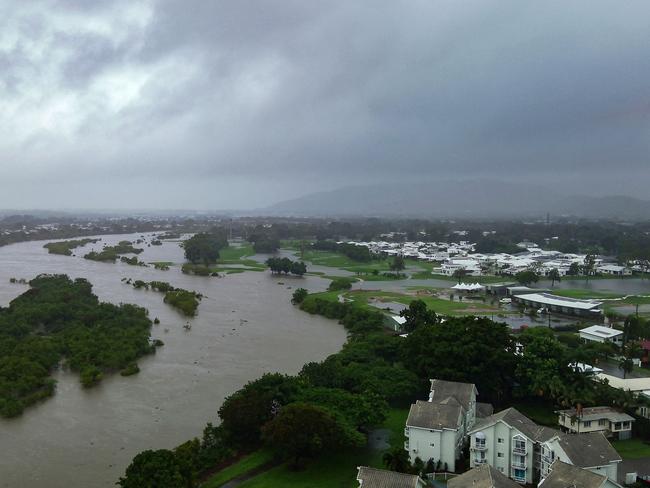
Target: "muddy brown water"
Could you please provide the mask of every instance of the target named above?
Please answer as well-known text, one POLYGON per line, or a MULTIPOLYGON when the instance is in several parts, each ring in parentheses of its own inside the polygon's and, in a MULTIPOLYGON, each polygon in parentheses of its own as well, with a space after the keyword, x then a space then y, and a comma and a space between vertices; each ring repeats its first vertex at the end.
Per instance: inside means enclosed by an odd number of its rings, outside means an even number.
MULTIPOLYGON (((61 273, 89 279, 101 300, 114 303, 125 302, 139 304, 149 309, 151 318, 160 317, 161 324, 152 326, 152 337, 162 339, 165 344, 156 355, 139 360, 140 373, 130 377, 108 376, 98 387, 81 389, 77 375, 66 371, 56 371, 57 389, 53 397, 28 409, 17 419, 0 419, 0 487, 39 488, 112 487, 134 455, 145 449, 171 448, 201 432, 207 421, 216 422, 218 409, 224 397, 266 372, 297 373, 306 362, 322 359, 339 350, 346 338, 344 330, 336 322, 301 312, 290 304, 292 289, 299 286, 315 291, 325 290, 328 281, 315 277, 279 279, 263 272, 247 272, 216 279, 183 275, 177 267, 167 271, 117 264, 98 263, 75 257, 49 255, 40 241, 0 247, 0 305, 5 306, 28 287, 8 282, 11 277, 30 279, 41 273, 61 273), (182 328, 188 320, 163 302, 161 293, 133 289, 120 281, 124 276, 135 279, 168 281, 173 285, 205 294, 189 332, 182 328)), ((165 242, 163 246, 150 246, 139 256, 141 260, 182 262, 182 251, 176 242, 165 242)), ((138 235, 104 236, 102 242, 73 252, 79 255, 123 239, 134 240, 138 235)))

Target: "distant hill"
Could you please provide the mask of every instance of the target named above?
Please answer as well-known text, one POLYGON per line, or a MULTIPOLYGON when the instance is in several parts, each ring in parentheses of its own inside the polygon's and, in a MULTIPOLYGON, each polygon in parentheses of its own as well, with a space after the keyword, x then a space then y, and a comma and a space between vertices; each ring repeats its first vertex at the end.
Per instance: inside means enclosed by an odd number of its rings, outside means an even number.
POLYGON ((556 215, 567 215, 589 218, 617 218, 627 220, 650 219, 650 201, 622 196, 579 196, 567 195, 535 185, 517 184, 486 180, 476 181, 442 181, 411 184, 400 183, 392 185, 352 186, 331 191, 314 193, 278 203, 263 209, 256 209, 254 213, 272 216, 356 216, 453 218, 528 217, 544 217, 547 212, 556 215))

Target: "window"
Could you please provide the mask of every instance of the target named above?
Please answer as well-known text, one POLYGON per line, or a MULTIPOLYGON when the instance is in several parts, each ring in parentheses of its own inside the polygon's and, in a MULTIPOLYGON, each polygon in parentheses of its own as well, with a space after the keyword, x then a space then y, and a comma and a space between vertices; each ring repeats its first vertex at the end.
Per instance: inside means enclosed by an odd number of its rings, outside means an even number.
POLYGON ((433 447, 435 446, 435 443, 431 443, 430 446, 433 447))
POLYGON ((504 441, 504 439, 502 438, 498 438, 498 443, 503 443, 504 441))
POLYGON ((526 451, 526 442, 523 438, 519 437, 514 437, 513 440, 513 451, 516 452, 521 453, 525 453, 526 451))
POLYGON ((504 454, 500 452, 498 452, 497 455, 497 457, 502 458, 504 457, 504 454))
POLYGON ((591 427, 591 423, 593 422, 590 421, 584 421, 583 423, 584 427, 589 428, 587 427, 591 427))
POLYGON ((498 470, 503 473, 504 472, 504 468, 503 467, 499 467, 498 470))
POLYGON ((607 421, 605 420, 607 419, 600 419, 598 423, 599 426, 606 426, 607 421))

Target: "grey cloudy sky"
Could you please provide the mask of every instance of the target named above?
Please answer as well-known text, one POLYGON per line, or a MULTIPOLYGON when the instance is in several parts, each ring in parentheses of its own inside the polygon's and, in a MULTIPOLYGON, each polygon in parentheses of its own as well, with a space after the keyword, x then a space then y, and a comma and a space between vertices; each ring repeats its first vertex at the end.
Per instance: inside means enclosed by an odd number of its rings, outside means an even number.
POLYGON ((243 0, 0 0, 0 208, 71 207, 243 208, 259 206, 312 191, 368 182, 487 177, 547 184, 566 189, 649 196, 650 178, 650 2, 646 0, 455 0, 369 1, 243 0))

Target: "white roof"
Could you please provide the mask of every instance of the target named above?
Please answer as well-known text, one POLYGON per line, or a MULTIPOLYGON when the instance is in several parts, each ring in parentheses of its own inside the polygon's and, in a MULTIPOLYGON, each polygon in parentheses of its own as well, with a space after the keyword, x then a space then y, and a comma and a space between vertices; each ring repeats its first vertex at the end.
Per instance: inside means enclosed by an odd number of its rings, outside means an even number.
POLYGON ((590 310, 602 305, 602 302, 591 300, 582 300, 563 297, 546 293, 531 293, 533 294, 515 295, 515 298, 525 300, 537 302, 542 304, 586 310, 590 310))
POLYGON ((396 315, 392 315, 391 318, 396 322, 401 325, 405 323, 406 323, 406 319, 407 318, 396 315))
POLYGON ((623 331, 599 325, 594 325, 589 327, 582 329, 578 332, 596 336, 604 338, 613 338, 623 334, 623 331))

